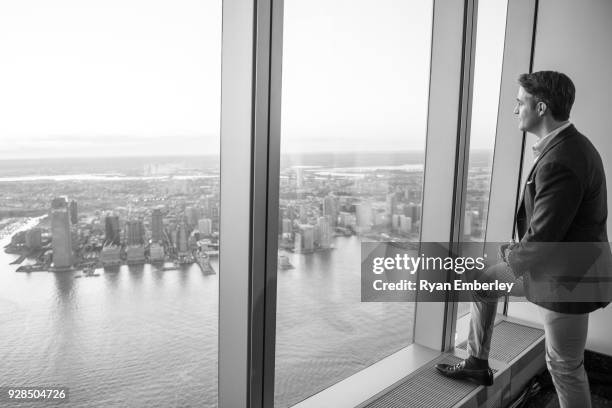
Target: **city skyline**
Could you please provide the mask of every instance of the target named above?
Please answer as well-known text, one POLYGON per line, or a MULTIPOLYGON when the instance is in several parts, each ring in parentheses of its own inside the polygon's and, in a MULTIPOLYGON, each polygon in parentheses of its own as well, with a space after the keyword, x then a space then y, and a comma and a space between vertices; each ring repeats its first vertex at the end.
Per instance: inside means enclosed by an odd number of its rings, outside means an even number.
MULTIPOLYGON (((149 261, 173 261, 177 263, 193 263, 199 255, 199 246, 216 245, 219 229, 219 173, 205 177, 181 179, 168 178, 156 181, 143 177, 119 177, 111 184, 98 180, 87 186, 77 184, 70 178, 51 184, 44 178, 36 181, 25 190, 16 182, 6 183, 8 196, 3 202, 3 213, 9 217, 42 216, 39 226, 14 236, 7 252, 20 254, 19 264, 27 257, 38 259, 36 264, 23 267, 26 272, 45 269, 58 271, 95 266, 142 264, 149 261), (213 237, 212 241, 199 241, 204 237, 213 237), (66 196, 65 191, 71 191, 74 197, 66 196), (45 214, 50 214, 50 219, 44 222, 45 214), (43 253, 52 249, 50 257, 43 253)), ((322 171, 316 166, 293 166, 282 169, 279 196, 279 248, 298 253, 332 249, 332 237, 356 235, 376 240, 401 239, 418 240, 420 227, 423 169, 413 166, 371 166, 322 171)), ((479 240, 486 213, 489 167, 471 167, 468 189, 469 193, 466 209, 465 236, 479 240)))

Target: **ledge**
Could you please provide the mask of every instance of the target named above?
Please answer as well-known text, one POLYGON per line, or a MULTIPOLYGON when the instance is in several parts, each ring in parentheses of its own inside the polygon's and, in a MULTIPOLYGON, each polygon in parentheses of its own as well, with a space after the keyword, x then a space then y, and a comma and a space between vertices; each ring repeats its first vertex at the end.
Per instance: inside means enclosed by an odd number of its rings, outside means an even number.
POLYGON ((497 353, 508 361, 490 360, 490 364, 495 372, 495 384, 489 388, 466 382, 450 380, 437 374, 432 366, 439 361, 456 361, 467 356, 466 350, 458 347, 450 353, 441 353, 417 344, 409 346, 295 405, 296 408, 318 408, 323 406, 375 408, 436 407, 502 407, 508 405, 520 392, 532 377, 544 369, 544 333, 534 336, 534 329, 541 330, 532 324, 525 324, 514 319, 502 318, 495 324, 508 326, 494 332, 493 348, 503 349, 505 344, 515 347, 514 355, 497 353), (520 349, 516 349, 516 343, 524 342, 520 349))
POLYGON ((293 406, 293 408, 318 408, 323 407, 346 408, 353 408, 360 405, 374 396, 381 394, 393 388, 407 376, 415 372, 420 368, 440 356, 440 352, 416 344, 412 344, 362 370, 293 406))

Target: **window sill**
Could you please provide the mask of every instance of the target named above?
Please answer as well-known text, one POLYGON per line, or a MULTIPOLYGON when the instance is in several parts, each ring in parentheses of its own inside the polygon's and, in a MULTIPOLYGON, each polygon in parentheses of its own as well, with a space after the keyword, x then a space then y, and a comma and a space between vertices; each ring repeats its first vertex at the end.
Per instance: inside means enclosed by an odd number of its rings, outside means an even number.
POLYGON ((393 388, 401 380, 441 354, 442 353, 416 344, 412 344, 345 379, 293 406, 295 408, 318 408, 322 407, 353 408, 389 389, 393 388))
MULTIPOLYGON (((408 376, 434 360, 444 358, 445 354, 417 344, 412 344, 340 382, 296 404, 294 408, 315 408, 331 406, 340 408, 349 407, 363 407, 380 398, 403 383, 408 376)), ((490 361, 491 367, 496 370, 495 384, 491 387, 474 386, 473 390, 452 406, 474 406, 484 404, 491 407, 504 406, 515 398, 530 378, 544 368, 544 358, 543 335, 529 344, 519 355, 507 363, 495 360, 490 361)), ((457 344, 466 338, 470 314, 459 319, 457 326, 460 330, 456 338, 457 344)), ((498 315, 498 321, 502 320, 511 323, 517 323, 527 327, 538 326, 498 315)), ((467 357, 466 351, 456 348, 448 356, 463 358, 467 357)))

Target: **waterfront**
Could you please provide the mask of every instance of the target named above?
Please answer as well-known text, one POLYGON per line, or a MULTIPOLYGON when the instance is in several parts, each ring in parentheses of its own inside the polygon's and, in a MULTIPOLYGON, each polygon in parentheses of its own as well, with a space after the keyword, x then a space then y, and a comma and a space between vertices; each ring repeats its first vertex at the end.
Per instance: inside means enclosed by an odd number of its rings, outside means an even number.
MULTIPOLYGON (((7 265, 16 255, 0 253, 0 361, 0 384, 6 386, 43 385, 61 384, 70 388, 70 403, 57 406, 85 407, 172 407, 195 406, 212 407, 216 405, 217 312, 218 275, 203 275, 196 264, 184 270, 162 272, 149 265, 134 267, 123 266, 115 272, 105 272, 97 279, 73 279, 81 273, 15 273, 16 265, 7 265)), ((25 403, 19 406, 40 406, 40 403, 25 403)))
MULTIPOLYGON (((179 256, 203 243, 213 251, 218 243, 220 210, 218 158, 186 158, 47 160, 31 170, 24 160, 0 164, 12 181, 0 182, 3 194, 0 210, 0 358, 0 386, 64 385, 70 387, 70 407, 213 407, 217 406, 218 285, 224 274, 215 258, 210 261, 217 274, 204 275, 197 264, 170 270, 142 263, 151 257, 154 242, 162 243, 166 261, 173 263, 179 256), (72 265, 104 258, 104 241, 115 241, 114 259, 129 262, 131 243, 139 247, 138 265, 95 270, 96 278, 75 279, 81 272, 44 273, 15 273, 17 265, 9 265, 19 254, 5 254, 4 247, 16 233, 15 227, 23 217, 47 216, 60 196, 75 203, 74 219, 60 218, 70 227, 72 248, 76 256, 72 265)), ((281 164, 279 199, 279 249, 292 267, 278 270, 275 391, 276 407, 288 407, 370 365, 412 342, 414 303, 360 303, 360 240, 419 240, 422 192, 421 153, 334 155, 332 161, 325 155, 285 156, 281 164)), ((466 203, 470 239, 482 236, 488 199, 488 155, 484 154, 477 166, 471 168, 466 203)), ((53 226, 53 216, 41 220, 38 233, 16 239, 17 246, 29 243, 51 250, 54 233, 68 248, 68 235, 53 226)), ((56 253, 48 250, 41 263, 47 266, 56 253)), ((22 265, 36 262, 28 258, 22 265)), ((36 402, 22 407, 38 407, 36 402)))
MULTIPOLYGON (((64 385, 70 387, 70 403, 56 406, 71 407, 213 407, 217 405, 217 352, 218 280, 222 273, 204 276, 197 265, 174 271, 157 271, 153 266, 121 267, 115 272, 96 270, 101 276, 95 279, 74 279, 75 273, 15 273, 16 265, 8 265, 17 255, 0 253, 0 353, 0 385, 64 385)), ((307 255, 286 253, 295 269, 278 272, 276 407, 289 406, 361 369, 411 342, 413 304, 365 304, 360 302, 359 279, 359 238, 335 238, 336 249, 307 255)), ((37 407, 38 403, 23 403, 20 407, 37 407)), ((219 270, 215 259, 212 267, 219 270)))

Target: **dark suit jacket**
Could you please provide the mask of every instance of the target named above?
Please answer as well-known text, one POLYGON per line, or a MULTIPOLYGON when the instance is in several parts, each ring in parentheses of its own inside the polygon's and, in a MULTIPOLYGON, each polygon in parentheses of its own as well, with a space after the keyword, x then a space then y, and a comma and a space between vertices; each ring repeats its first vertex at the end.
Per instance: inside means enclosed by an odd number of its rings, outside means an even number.
MULTIPOLYGON (((607 260, 610 256, 607 233, 607 196, 604 169, 600 155, 589 140, 571 125, 550 141, 529 173, 517 214, 517 229, 520 239, 519 244, 513 248, 508 257, 508 263, 516 275, 524 275, 526 299, 548 309, 564 313, 588 313, 608 304, 602 298, 595 298, 582 302, 538 301, 537 282, 545 281, 552 286, 564 284, 563 279, 572 274, 580 278, 597 258, 602 259, 602 250, 607 260), (564 243, 591 243, 593 254, 583 249, 573 249, 581 253, 584 264, 582 272, 574 260, 576 254, 571 254, 572 249, 581 246, 565 244, 564 243)), ((605 273, 611 273, 608 268, 605 273)))

